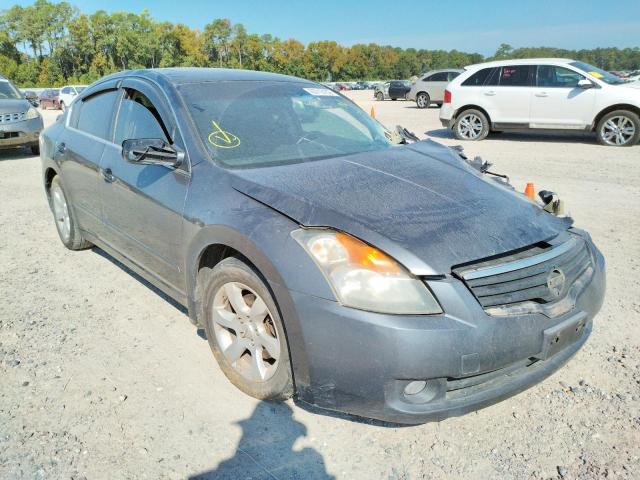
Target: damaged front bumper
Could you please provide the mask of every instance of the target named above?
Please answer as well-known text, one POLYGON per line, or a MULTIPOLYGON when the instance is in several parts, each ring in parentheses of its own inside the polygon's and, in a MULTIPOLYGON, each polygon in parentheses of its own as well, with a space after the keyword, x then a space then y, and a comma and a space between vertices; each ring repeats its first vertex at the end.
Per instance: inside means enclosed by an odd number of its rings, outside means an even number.
POLYGON ((492 404, 518 393, 540 381, 562 366, 586 341, 592 330, 592 320, 602 305, 605 287, 604 259, 589 240, 594 270, 589 282, 575 300, 574 308, 554 318, 540 312, 508 316, 492 316, 486 312, 463 282, 452 277, 428 283, 447 313, 430 316, 383 315, 346 308, 335 302, 295 292, 290 292, 299 315, 308 363, 308 376, 302 381, 296 380, 299 399, 315 406, 385 421, 413 424, 460 415, 492 404))

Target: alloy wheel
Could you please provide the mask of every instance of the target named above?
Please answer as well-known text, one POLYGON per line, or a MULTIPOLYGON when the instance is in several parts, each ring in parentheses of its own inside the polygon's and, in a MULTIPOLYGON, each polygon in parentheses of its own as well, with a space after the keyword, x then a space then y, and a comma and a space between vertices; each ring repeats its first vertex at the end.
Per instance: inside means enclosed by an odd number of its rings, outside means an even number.
POLYGON ((418 95, 417 100, 417 104, 419 108, 424 108, 427 106, 426 103, 426 97, 423 95, 418 95))
POLYGON ((70 240, 71 230, 70 218, 68 206, 63 190, 56 182, 52 187, 50 193, 52 201, 53 211, 58 230, 63 241, 66 243, 70 240))
POLYGON ((222 353, 235 371, 246 379, 255 382, 264 382, 273 376, 277 369, 280 357, 280 340, 271 313, 263 299, 247 286, 239 282, 229 282, 221 286, 215 294, 211 313, 213 327, 217 342, 222 353))
POLYGON ((473 140, 477 138, 482 134, 483 128, 483 123, 481 119, 476 114, 471 113, 463 116, 460 120, 458 124, 458 131, 461 137, 466 139, 473 140))
POLYGON ((614 146, 621 146, 627 144, 634 136, 636 127, 631 119, 621 115, 612 117, 609 119, 602 125, 600 133, 601 137, 606 144, 614 146))

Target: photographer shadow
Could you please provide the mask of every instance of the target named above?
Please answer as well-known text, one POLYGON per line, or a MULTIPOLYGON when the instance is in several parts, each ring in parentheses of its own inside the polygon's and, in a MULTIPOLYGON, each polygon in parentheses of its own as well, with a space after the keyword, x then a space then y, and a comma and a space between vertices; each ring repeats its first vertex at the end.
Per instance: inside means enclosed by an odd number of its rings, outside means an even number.
POLYGON ((222 462, 214 469, 188 477, 192 480, 248 479, 257 480, 291 479, 320 480, 336 479, 327 473, 323 457, 313 448, 304 448, 298 451, 292 450, 296 439, 306 436, 307 430, 305 426, 294 419, 291 407, 285 403, 260 402, 249 418, 238 422, 242 429, 242 436, 232 457, 222 462))

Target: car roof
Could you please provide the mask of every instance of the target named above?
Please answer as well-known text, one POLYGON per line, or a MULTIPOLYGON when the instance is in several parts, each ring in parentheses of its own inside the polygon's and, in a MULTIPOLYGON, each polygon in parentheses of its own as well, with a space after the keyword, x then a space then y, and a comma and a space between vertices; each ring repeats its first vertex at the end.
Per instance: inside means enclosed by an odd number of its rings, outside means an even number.
POLYGON ((420 75, 425 75, 442 72, 463 72, 464 70, 465 69, 455 68, 444 68, 440 69, 435 69, 427 71, 420 75))
POLYGON ((510 65, 548 64, 567 64, 575 61, 576 60, 565 58, 528 58, 526 59, 510 59, 486 62, 470 65, 464 68, 468 70, 472 69, 474 70, 482 68, 510 65))
POLYGON ((180 67, 173 68, 164 68, 131 70, 119 72, 102 79, 103 80, 129 77, 133 76, 146 78, 157 81, 162 80, 174 85, 222 81, 271 81, 315 83, 307 80, 291 76, 266 72, 236 69, 216 68, 180 67))

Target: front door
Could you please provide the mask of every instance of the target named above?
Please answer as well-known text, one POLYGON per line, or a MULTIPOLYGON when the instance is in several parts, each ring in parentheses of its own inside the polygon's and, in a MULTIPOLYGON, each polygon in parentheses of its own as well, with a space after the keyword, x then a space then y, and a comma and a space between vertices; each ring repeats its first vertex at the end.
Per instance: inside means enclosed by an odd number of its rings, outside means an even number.
POLYGON ((129 163, 123 159, 121 145, 126 139, 159 138, 185 149, 180 140, 171 138, 176 129, 168 126, 169 111, 161 105, 162 98, 155 89, 141 81, 131 81, 137 88, 130 87, 125 79, 122 88, 122 96, 116 120, 113 144, 106 146, 100 166, 102 178, 100 193, 103 219, 109 237, 108 242, 122 254, 149 272, 177 292, 184 293, 184 285, 182 233, 182 213, 190 177, 187 166, 175 169, 157 165, 144 165, 129 163))
POLYGON ((538 65, 537 70, 537 80, 531 99, 531 128, 564 129, 583 129, 588 126, 593 114, 597 92, 597 88, 584 89, 578 86, 578 82, 586 77, 568 68, 552 65, 538 65))

